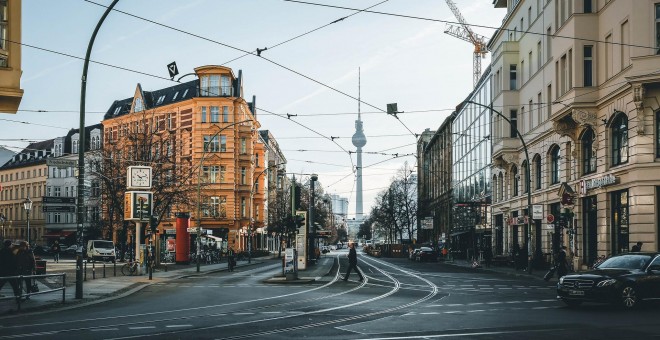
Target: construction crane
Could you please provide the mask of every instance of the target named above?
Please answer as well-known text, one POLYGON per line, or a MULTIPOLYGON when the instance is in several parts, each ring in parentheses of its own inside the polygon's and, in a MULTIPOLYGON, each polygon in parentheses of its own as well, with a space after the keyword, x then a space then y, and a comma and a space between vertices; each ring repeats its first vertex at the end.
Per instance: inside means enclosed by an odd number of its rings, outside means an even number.
POLYGON ((473 32, 452 0, 445 0, 451 10, 458 21, 461 25, 457 25, 447 24, 444 33, 474 44, 473 63, 473 85, 476 87, 481 75, 481 59, 484 58, 488 51, 486 46, 487 38, 473 32))

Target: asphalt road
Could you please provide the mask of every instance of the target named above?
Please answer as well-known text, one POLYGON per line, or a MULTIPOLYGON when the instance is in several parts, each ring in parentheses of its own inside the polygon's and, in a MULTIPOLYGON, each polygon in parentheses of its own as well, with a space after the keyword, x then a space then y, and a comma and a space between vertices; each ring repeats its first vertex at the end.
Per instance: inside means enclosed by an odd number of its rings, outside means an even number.
MULTIPOLYGON (((540 280, 494 273, 477 272, 440 263, 417 263, 402 259, 389 259, 360 256, 360 266, 368 280, 357 283, 357 275, 351 274, 350 282, 343 282, 337 272, 313 284, 297 285, 280 285, 262 283, 281 269, 279 261, 267 261, 257 266, 242 268, 231 273, 225 272, 189 277, 153 285, 131 296, 81 308, 47 312, 12 318, 0 319, 0 338, 115 339, 151 338, 166 339, 285 339, 298 338, 321 339, 405 339, 426 338, 499 339, 625 339, 660 339, 660 329, 656 321, 660 316, 660 304, 647 304, 634 311, 624 311, 615 307, 599 305, 585 305, 576 309, 567 308, 557 300, 553 285, 540 280)), ((331 253, 339 258, 339 269, 342 273, 347 265, 345 250, 331 253)))

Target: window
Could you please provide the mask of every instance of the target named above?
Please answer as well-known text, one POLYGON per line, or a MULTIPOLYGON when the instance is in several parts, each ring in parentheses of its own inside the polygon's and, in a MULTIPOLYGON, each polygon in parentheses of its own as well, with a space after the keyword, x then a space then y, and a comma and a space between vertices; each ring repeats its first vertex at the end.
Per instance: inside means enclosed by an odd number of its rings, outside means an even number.
POLYGON ((531 19, 532 7, 530 6, 528 7, 527 20, 528 24, 527 28, 529 29, 531 25, 531 19))
POLYGON ((211 106, 210 109, 210 122, 213 123, 219 123, 219 107, 217 106, 211 106))
POLYGON ((178 90, 174 95, 172 99, 172 101, 175 101, 177 99, 179 92, 178 90))
POLYGON ((223 110, 222 112, 223 120, 221 120, 225 123, 229 122, 229 107, 225 106, 223 106, 223 110))
POLYGON ((656 54, 660 54, 660 3, 656 4, 655 5, 655 24, 656 44, 656 54))
POLYGON ((612 55, 612 47, 613 49, 612 40, 612 35, 608 34, 605 39, 604 50, 605 48, 605 56, 604 60, 605 64, 605 79, 609 79, 612 75, 613 74, 612 55))
POLYGON ((247 139, 244 137, 243 136, 240 140, 240 153, 242 154, 246 154, 247 152, 247 139))
POLYGON ((212 136, 214 137, 208 136, 204 136, 204 146, 203 144, 204 149, 208 152, 219 152, 220 150, 220 146, 218 140, 218 136, 212 136))
POLYGON ((213 165, 209 166, 205 166, 202 168, 203 176, 205 180, 206 183, 218 183, 222 181, 223 174, 221 171, 221 166, 216 165, 213 165))
POLYGON ((656 158, 660 158, 660 110, 655 112, 655 125, 656 135, 655 139, 656 139, 655 145, 656 149, 656 158))
POLYGON ((519 195, 519 186, 520 176, 518 172, 517 166, 513 166, 511 172, 512 193, 512 197, 515 197, 519 195))
POLYGON ((560 179, 560 150, 559 146, 555 145, 550 152, 550 180, 551 184, 555 184, 559 183, 560 179))
POLYGON ((593 149, 594 143, 594 133, 592 129, 588 129, 583 135, 581 140, 582 146, 583 175, 592 173, 596 171, 596 155, 593 149))
POLYGON ((541 161, 541 157, 537 155, 534 160, 535 174, 535 188, 537 189, 541 189, 542 183, 542 172, 541 161))
POLYGON ((144 110, 142 98, 137 98, 135 99, 134 108, 134 112, 140 112, 144 110))
POLYGON ((560 65, 559 63, 560 69, 557 71, 559 72, 558 76, 559 76, 558 82, 560 86, 560 90, 559 94, 561 95, 565 94, 568 90, 568 66, 567 57, 565 53, 560 59, 560 65))
POLYGON ((200 88, 201 96, 219 96, 220 94, 219 82, 220 76, 218 75, 207 75, 201 77, 200 82, 200 88))
POLYGON ((510 90, 516 90, 517 88, 517 65, 510 65, 510 90))
MULTIPOLYGON (((8 27, 8 17, 7 0, 0 0, 0 50, 8 50, 6 43, 8 27)), ((3 52, 3 58, 0 62, 0 67, 7 67, 6 54, 5 56, 3 52)))
POLYGON ((510 123, 511 121, 510 128, 510 137, 512 138, 516 138, 517 136, 518 129, 517 116, 517 110, 511 110, 510 113, 510 123))
POLYGON ((537 62, 537 71, 540 70, 543 64, 542 57, 542 44, 540 40, 539 40, 537 44, 537 58, 536 56, 537 62))
POLYGON ((212 196, 209 203, 211 214, 214 217, 226 217, 226 197, 224 196, 212 196))
POLYGON ((246 201, 245 197, 241 197, 241 217, 246 217, 246 201))
POLYGON ((533 55, 532 51, 529 51, 528 56, 528 77, 531 78, 533 73, 532 63, 533 59, 533 55))
POLYGON ((585 45, 583 48, 584 56, 583 65, 583 69, 584 87, 588 87, 593 86, 593 45, 585 45))
POLYGON ((628 191, 626 190, 611 193, 611 225, 612 231, 611 233, 612 237, 611 242, 613 253, 616 254, 624 253, 629 251, 629 216, 628 191))
POLYGON ((167 126, 168 130, 174 129, 174 118, 172 114, 168 114, 167 119, 167 126))
POLYGON ((537 120, 539 123, 540 124, 544 121, 543 117, 542 102, 542 94, 540 91, 537 95, 537 120))
POLYGON ((247 184, 246 179, 247 171, 246 167, 241 167, 241 177, 240 182, 242 185, 246 185, 247 184))
POLYGON ((547 116, 548 120, 551 116, 552 114, 552 86, 550 83, 547 87, 546 101, 547 103, 547 116))
POLYGON ((201 121, 202 123, 206 123, 207 121, 207 107, 203 107, 205 106, 201 107, 201 121))
POLYGON ((525 193, 529 192, 529 184, 531 179, 529 178, 528 177, 528 165, 527 161, 524 161, 521 167, 521 173, 519 177, 522 176, 523 180, 524 178, 523 185, 523 192, 525 193))
POLYGON ((583 5, 584 9, 583 12, 586 13, 592 13, 592 0, 584 0, 583 5))
POLYGON ((551 44, 552 32, 551 27, 548 27, 546 33, 546 59, 549 60, 550 60, 552 56, 551 49, 551 44))
POLYGON ((55 186, 54 189, 54 195, 55 197, 59 197, 63 196, 61 194, 61 188, 59 186, 55 186))
POLYGON ((626 115, 622 113, 619 113, 612 123, 611 127, 612 131, 612 165, 616 166, 625 163, 627 163, 628 159, 628 120, 626 115))
POLYGON ((524 85, 525 79, 524 80, 525 75, 524 73, 525 71, 525 62, 524 60, 521 61, 520 78, 521 88, 523 83, 524 85))
POLYGON ((227 140, 226 136, 222 135, 220 137, 220 151, 222 152, 226 152, 227 150, 227 140))
POLYGON ((222 95, 225 96, 231 96, 232 92, 231 89, 230 80, 228 76, 224 76, 224 74, 221 79, 222 83, 221 85, 222 87, 222 95))
POLYGON ((621 42, 620 46, 621 50, 621 69, 623 69, 630 65, 630 25, 627 20, 621 24, 621 42))
POLYGON ((165 95, 161 95, 158 99, 156 105, 158 105, 162 104, 165 98, 165 95))
POLYGON ((72 153, 78 153, 78 142, 77 140, 73 140, 72 143, 72 153))

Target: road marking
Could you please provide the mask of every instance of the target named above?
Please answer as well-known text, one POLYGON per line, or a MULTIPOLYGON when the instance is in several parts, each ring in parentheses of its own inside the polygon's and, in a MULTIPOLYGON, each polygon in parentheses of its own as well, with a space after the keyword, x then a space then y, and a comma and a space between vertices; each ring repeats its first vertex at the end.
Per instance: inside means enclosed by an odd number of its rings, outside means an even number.
POLYGON ((187 324, 183 325, 167 325, 166 328, 177 328, 188 327, 192 327, 192 325, 190 324, 187 324))
POLYGON ((89 330, 93 332, 102 331, 115 331, 120 329, 117 328, 102 328, 98 329, 91 329, 89 330))
POLYGON ((157 327, 153 326, 141 326, 137 327, 129 327, 129 329, 133 330, 150 329, 154 329, 157 327))
POLYGON ((262 312, 262 314, 280 314, 283 312, 272 311, 270 312, 262 312))
POLYGON ((233 315, 253 315, 256 313, 247 312, 244 312, 240 313, 233 313, 233 315))

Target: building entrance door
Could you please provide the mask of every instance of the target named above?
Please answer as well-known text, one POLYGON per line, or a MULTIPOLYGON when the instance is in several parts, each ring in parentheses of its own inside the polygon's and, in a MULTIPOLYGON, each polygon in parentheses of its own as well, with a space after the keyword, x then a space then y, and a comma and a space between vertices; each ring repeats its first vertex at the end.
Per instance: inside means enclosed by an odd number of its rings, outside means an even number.
POLYGON ((591 266, 598 256, 597 247, 597 201, 596 196, 590 196, 583 199, 583 248, 584 264, 591 266))

